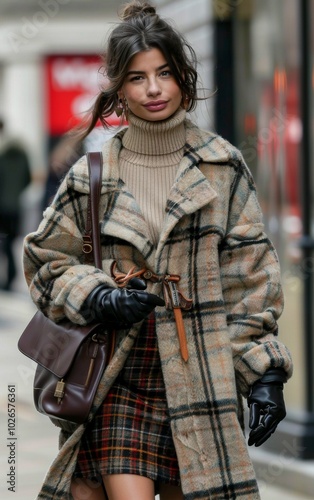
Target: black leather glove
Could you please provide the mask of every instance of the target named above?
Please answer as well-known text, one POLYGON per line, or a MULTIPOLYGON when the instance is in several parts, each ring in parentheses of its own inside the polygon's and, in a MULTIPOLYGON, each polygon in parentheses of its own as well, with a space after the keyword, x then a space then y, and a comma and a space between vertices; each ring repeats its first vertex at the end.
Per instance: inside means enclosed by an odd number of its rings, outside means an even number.
POLYGON ((251 430, 249 435, 248 446, 254 445, 257 447, 264 443, 276 429, 279 422, 285 418, 286 412, 283 394, 283 385, 287 380, 286 372, 280 368, 274 368, 268 370, 261 379, 254 383, 247 400, 250 411, 249 426, 251 430))
POLYGON ((126 288, 120 288, 108 287, 104 285, 100 285, 93 290, 87 298, 82 309, 87 313, 81 313, 86 317, 88 314, 93 319, 108 324, 114 328, 129 328, 132 324, 140 321, 149 315, 156 306, 161 306, 165 305, 164 300, 153 294, 145 292, 146 286, 145 282, 138 278, 132 278, 126 288))

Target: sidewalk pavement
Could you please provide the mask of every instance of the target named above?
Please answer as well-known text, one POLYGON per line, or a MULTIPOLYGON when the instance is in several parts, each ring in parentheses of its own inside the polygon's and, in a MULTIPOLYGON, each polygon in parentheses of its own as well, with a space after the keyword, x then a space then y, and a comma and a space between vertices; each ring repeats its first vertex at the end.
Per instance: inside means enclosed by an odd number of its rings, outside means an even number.
MULTIPOLYGON (((58 429, 51 423, 49 419, 37 413, 33 406, 32 397, 32 387, 35 365, 18 351, 17 346, 18 339, 23 329, 31 318, 35 309, 22 282, 17 286, 17 292, 6 293, 0 291, 0 415, 0 455, 1 473, 0 498, 4 500, 34 500, 40 488, 47 470, 57 453, 58 429), (15 394, 14 408, 10 405, 10 416, 8 412, 8 402, 9 394, 15 394), (15 412, 15 422, 13 418, 12 408, 15 412), (11 430, 14 436, 8 434, 11 430)), ((313 499, 314 484, 314 461, 306 462, 268 453, 260 449, 250 450, 259 478, 259 483, 262 500, 308 500, 313 499)))

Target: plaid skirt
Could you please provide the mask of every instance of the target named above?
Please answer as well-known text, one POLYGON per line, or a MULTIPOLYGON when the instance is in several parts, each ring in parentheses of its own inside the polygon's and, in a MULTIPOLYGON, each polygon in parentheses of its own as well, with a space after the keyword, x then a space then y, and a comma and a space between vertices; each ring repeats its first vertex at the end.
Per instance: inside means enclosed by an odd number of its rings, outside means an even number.
POLYGON ((165 392, 157 343, 155 324, 155 316, 153 312, 143 324, 123 369, 92 422, 88 426, 82 438, 74 477, 81 477, 100 482, 103 475, 124 473, 141 475, 152 479, 157 483, 166 483, 176 485, 180 485, 179 469, 170 427, 165 392))

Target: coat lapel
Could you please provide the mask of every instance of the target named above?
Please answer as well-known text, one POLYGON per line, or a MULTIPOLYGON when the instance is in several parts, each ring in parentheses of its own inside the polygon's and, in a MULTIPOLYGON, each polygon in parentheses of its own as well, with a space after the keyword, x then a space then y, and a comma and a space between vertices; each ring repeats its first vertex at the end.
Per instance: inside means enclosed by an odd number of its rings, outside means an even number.
POLYGON ((123 182, 119 177, 118 159, 122 144, 122 138, 125 130, 120 131, 113 139, 104 144, 103 155, 105 160, 103 176, 102 193, 109 195, 109 202, 104 215, 102 229, 106 234, 126 240, 137 248, 152 269, 154 267, 172 230, 182 217, 195 212, 211 202, 218 195, 199 168, 200 164, 208 162, 218 163, 230 160, 230 150, 226 148, 225 143, 220 137, 200 130, 187 119, 186 126, 186 146, 185 154, 179 166, 174 184, 169 194, 166 209, 166 215, 156 253, 155 248, 148 238, 149 231, 145 220, 138 204, 123 182))
POLYGON ((159 246, 164 245, 170 233, 182 217, 195 212, 211 202, 217 195, 216 191, 212 188, 209 182, 199 169, 198 166, 200 160, 196 155, 190 154, 184 157, 179 168, 175 182, 169 194, 166 209, 166 215, 159 243, 159 246))
POLYGON ((157 260, 171 232, 180 219, 186 215, 194 213, 209 203, 218 196, 213 188, 208 180, 201 171, 199 165, 205 162, 220 162, 225 160, 225 152, 215 144, 217 141, 217 136, 207 134, 203 137, 202 132, 194 126, 191 122, 187 121, 187 140, 185 148, 185 154, 179 166, 175 181, 168 198, 166 209, 166 215, 156 254, 156 260, 157 260), (211 142, 213 143, 211 148, 207 147, 211 142), (189 145, 193 143, 193 147, 189 145))

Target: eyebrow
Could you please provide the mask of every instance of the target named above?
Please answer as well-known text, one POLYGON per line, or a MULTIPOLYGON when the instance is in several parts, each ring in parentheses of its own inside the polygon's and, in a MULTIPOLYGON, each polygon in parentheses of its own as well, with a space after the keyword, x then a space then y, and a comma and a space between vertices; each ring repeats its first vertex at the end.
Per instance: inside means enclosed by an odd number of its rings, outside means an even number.
MULTIPOLYGON (((142 75, 140 74, 145 74, 145 71, 141 71, 133 70, 132 71, 128 71, 126 76, 133 74, 142 75)), ((157 70, 155 71, 159 71, 167 67, 169 67, 169 65, 170 64, 166 63, 162 65, 155 69, 157 70)))

